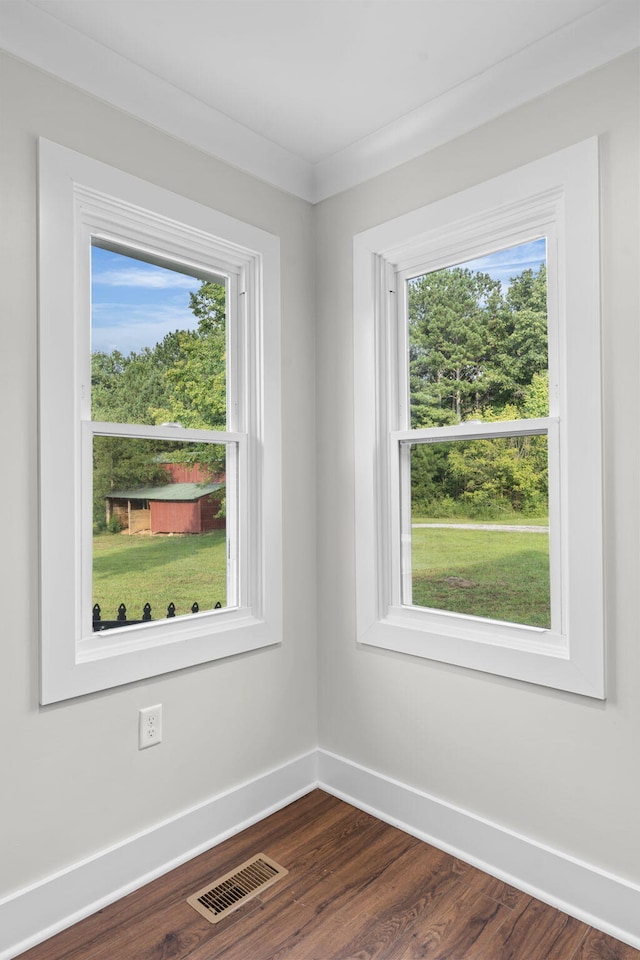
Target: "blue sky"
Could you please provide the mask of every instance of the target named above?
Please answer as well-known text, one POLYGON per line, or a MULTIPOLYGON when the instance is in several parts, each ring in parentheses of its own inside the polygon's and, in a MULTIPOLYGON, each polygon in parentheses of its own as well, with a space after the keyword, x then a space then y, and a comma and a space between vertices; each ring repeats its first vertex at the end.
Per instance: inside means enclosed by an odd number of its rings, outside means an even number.
MULTIPOLYGON (((110 352, 117 348, 124 356, 145 346, 152 347, 168 333, 177 329, 194 329, 197 323, 189 308, 189 293, 197 291, 202 283, 199 279, 93 246, 92 251, 92 350, 110 352)), ((504 290, 508 287, 510 279, 529 267, 535 271, 545 259, 546 241, 539 239, 460 264, 473 271, 482 271, 501 281, 504 290)))
POLYGON ((189 293, 197 291, 202 283, 199 279, 93 246, 92 251, 92 350, 110 352, 115 349, 126 355, 145 346, 152 347, 168 333, 177 329, 194 329, 198 323, 189 309, 189 293))
POLYGON ((500 280, 503 286, 503 293, 508 288, 511 279, 521 273, 526 269, 531 269, 536 273, 541 263, 546 261, 546 240, 542 238, 537 240, 518 245, 480 258, 465 262, 460 265, 474 272, 488 273, 492 278, 500 280))

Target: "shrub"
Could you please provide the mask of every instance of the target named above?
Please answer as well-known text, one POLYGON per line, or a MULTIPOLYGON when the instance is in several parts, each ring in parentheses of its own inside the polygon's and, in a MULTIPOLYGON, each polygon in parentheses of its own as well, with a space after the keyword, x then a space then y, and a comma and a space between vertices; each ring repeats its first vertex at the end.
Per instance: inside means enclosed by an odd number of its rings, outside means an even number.
POLYGON ((107 523, 106 526, 107 531, 112 534, 118 534, 125 528, 121 521, 119 517, 115 514, 113 514, 107 523))

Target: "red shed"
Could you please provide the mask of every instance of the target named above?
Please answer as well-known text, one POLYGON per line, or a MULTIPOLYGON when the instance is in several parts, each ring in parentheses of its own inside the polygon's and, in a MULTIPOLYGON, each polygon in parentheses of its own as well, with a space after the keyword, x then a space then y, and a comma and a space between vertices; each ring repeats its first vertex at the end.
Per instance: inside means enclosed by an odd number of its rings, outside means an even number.
POLYGON ((113 515, 118 517, 123 529, 131 533, 149 531, 153 533, 201 533, 209 530, 225 528, 225 519, 218 517, 225 483, 173 482, 165 485, 141 487, 111 492, 106 498, 107 523, 113 515))

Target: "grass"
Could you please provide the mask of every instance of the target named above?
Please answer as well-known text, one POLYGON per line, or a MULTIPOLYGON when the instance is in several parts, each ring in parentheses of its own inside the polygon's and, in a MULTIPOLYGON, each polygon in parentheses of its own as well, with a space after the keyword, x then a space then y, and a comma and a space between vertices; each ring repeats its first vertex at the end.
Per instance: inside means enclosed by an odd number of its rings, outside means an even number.
MULTIPOLYGON (((413 604, 488 618, 543 627, 550 627, 548 538, 545 534, 455 529, 412 528, 413 604)), ((94 537, 94 569, 93 602, 100 605, 103 619, 115 619, 119 603, 125 602, 129 618, 140 618, 145 603, 150 602, 154 619, 164 616, 169 602, 175 603, 177 615, 189 613, 194 600, 204 611, 226 601, 225 531, 214 531, 208 534, 161 536, 99 534, 94 537)), ((546 526, 546 518, 527 518, 524 523, 546 526)), ((444 518, 429 518, 433 522, 471 522, 444 518)), ((414 522, 429 522, 428 518, 415 518, 414 522)))
POLYGON ((226 543, 224 530, 216 530, 209 533, 196 535, 154 535, 99 534, 94 536, 93 585, 93 602, 100 605, 102 619, 116 619, 119 604, 124 602, 128 617, 136 619, 141 617, 144 604, 150 602, 153 619, 164 617, 169 603, 175 603, 177 615, 189 613, 195 600, 202 610, 213 608, 218 601, 224 606, 226 602, 226 543))
MULTIPOLYGON (((542 627, 550 627, 549 555, 548 536, 538 533, 502 532, 496 531, 414 528, 412 532, 413 604, 465 614, 542 627)), ((526 519, 527 524, 537 521, 526 519)))

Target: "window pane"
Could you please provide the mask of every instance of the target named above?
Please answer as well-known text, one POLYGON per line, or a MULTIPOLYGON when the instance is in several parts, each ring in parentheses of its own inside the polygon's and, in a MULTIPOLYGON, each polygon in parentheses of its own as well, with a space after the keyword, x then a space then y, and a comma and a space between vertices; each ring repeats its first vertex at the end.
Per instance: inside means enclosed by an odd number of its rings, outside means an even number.
POLYGON ((467 441, 401 444, 403 495, 402 566, 402 603, 545 628, 551 627, 548 510, 547 436, 505 437, 467 441))
POLYGON ((191 613, 194 602, 200 611, 235 605, 235 575, 229 564, 226 526, 227 480, 231 486, 237 444, 203 444, 106 436, 93 437, 93 575, 92 606, 99 605, 101 622, 116 620, 121 603, 126 607, 126 620, 141 621, 146 603, 154 620, 166 618, 170 603, 174 605, 176 617, 191 613))
POLYGON ((92 420, 122 423, 157 424, 175 421, 188 428, 225 430, 227 425, 226 318, 226 293, 223 277, 197 277, 166 261, 147 262, 128 250, 100 246, 97 241, 92 244, 91 270, 92 420))
POLYGON ((410 428, 455 424, 470 419, 508 420, 548 416, 548 356, 546 258, 546 240, 540 239, 411 279, 407 283, 410 428))

